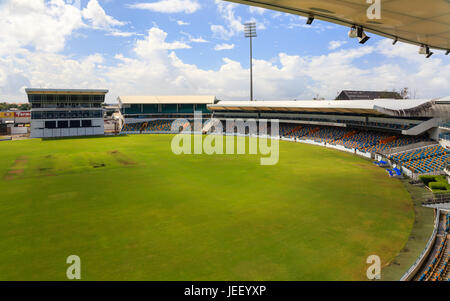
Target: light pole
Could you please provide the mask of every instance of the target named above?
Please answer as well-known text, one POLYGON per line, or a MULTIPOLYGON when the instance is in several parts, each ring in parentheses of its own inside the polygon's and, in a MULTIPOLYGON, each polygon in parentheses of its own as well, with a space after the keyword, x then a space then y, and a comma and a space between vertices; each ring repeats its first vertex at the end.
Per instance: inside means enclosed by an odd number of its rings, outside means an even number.
POLYGON ((254 22, 248 22, 244 24, 245 28, 245 37, 250 39, 250 100, 253 101, 253 71, 252 52, 252 39, 257 37, 256 30, 256 23, 254 22))

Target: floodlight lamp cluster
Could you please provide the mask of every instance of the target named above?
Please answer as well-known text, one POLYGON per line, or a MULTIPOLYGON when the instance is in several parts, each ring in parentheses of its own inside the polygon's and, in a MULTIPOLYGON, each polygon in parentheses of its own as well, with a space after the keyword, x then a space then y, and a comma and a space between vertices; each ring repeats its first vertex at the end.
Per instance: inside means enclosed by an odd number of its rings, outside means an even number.
POLYGON ((426 58, 427 58, 431 57, 434 53, 430 50, 429 46, 425 45, 422 45, 419 49, 419 54, 422 54, 426 56, 426 58))
POLYGON ((244 24, 244 28, 245 37, 248 38, 253 38, 257 37, 256 28, 256 23, 254 22, 248 22, 244 24))
POLYGON ((360 44, 364 44, 370 39, 369 35, 368 37, 364 31, 363 27, 359 26, 359 27, 354 26, 353 25, 348 34, 349 38, 358 38, 360 44))

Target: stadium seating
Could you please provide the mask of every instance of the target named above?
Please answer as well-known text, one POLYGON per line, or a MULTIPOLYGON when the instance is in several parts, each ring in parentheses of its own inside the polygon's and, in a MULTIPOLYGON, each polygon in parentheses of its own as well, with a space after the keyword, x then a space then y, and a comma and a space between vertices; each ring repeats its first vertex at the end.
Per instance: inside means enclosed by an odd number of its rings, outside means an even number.
POLYGON ((450 250, 448 235, 449 235, 450 213, 447 213, 444 218, 442 240, 436 243, 435 249, 437 249, 432 258, 431 261, 420 276, 419 281, 448 281, 450 277, 450 270, 449 266, 450 262, 450 255, 449 248, 450 250))
MULTIPOLYGON (((350 149, 354 149, 368 153, 378 152, 383 153, 388 152, 395 148, 401 147, 429 140, 426 136, 412 137, 370 130, 362 130, 338 127, 285 123, 281 123, 279 132, 281 137, 292 138, 304 140, 312 140, 316 142, 342 146, 350 149)), ((446 165, 450 163, 450 152, 439 145, 432 146, 392 155, 388 158, 415 173, 423 174, 443 170, 446 165)), ((146 122, 142 122, 125 124, 122 130, 123 133, 171 133, 172 124, 175 120, 166 119, 162 120, 153 120, 146 122)), ((189 126, 193 129, 192 121, 183 125, 181 121, 176 127, 178 133, 189 126)), ((388 171, 391 176, 401 176, 400 170, 392 170, 388 171)))
POLYGON ((363 152, 387 152, 395 148, 406 146, 412 144, 430 140, 425 136, 414 137, 397 135, 375 131, 362 130, 358 130, 346 128, 326 126, 305 125, 287 124, 280 124, 280 136, 290 138, 294 138, 306 140, 312 140, 319 142, 342 146, 353 149, 357 149, 363 152))
POLYGON ((423 174, 424 173, 429 173, 443 170, 450 162, 450 152, 439 145, 430 146, 422 148, 407 152, 391 155, 389 158, 399 164, 407 168, 415 173, 423 174))
POLYGON ((364 150, 367 152, 382 152, 380 153, 386 152, 394 148, 402 147, 404 146, 430 140, 425 136, 421 136, 417 137, 413 136, 394 136, 394 139, 390 141, 382 141, 379 143, 370 147, 368 147, 364 150))
POLYGON ((308 132, 304 137, 304 138, 316 141, 317 142, 323 142, 333 144, 336 140, 341 138, 350 131, 345 128, 335 127, 321 127, 317 129, 318 130, 308 132))
MULTIPOLYGON (((172 132, 171 130, 174 120, 151 120, 153 121, 126 124, 123 126, 122 131, 124 133, 138 132, 141 133, 164 133, 164 132, 168 133, 172 132)), ((174 121, 177 122, 175 125, 179 133, 183 129, 187 127, 190 123, 186 124, 179 121, 174 121)))
POLYGON ((365 149, 375 145, 379 143, 380 141, 389 137, 389 134, 379 132, 371 131, 361 131, 349 137, 344 137, 341 139, 336 141, 337 144, 340 144, 348 148, 353 148, 361 151, 365 151, 365 149))
POLYGON ((389 166, 389 163, 387 161, 381 160, 379 161, 372 162, 374 163, 374 164, 380 167, 385 167, 389 166))

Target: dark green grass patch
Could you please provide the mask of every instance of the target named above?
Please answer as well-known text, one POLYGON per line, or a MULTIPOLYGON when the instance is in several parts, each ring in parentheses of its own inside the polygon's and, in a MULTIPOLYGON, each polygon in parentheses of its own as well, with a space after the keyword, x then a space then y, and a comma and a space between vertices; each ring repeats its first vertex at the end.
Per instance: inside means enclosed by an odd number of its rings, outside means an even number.
POLYGON ((174 155, 170 149, 171 136, 142 135, 122 137, 4 142, 0 145, 0 175, 6 176, 11 169, 23 170, 21 176, 0 181, 0 280, 64 280, 66 276, 66 258, 70 255, 81 256, 82 280, 365 280, 367 266, 366 259, 369 255, 380 255, 384 266, 390 262, 405 245, 414 222, 414 212, 410 196, 399 181, 388 178, 383 170, 363 159, 341 152, 303 144, 280 142, 280 160, 276 166, 261 166, 259 155, 174 155), (14 163, 20 158, 26 158, 18 168, 14 163))

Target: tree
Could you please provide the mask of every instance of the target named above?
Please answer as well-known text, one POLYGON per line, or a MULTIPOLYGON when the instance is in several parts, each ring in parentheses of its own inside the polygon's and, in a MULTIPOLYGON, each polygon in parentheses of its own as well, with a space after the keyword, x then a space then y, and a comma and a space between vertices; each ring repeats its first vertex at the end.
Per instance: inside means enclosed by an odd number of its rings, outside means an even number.
POLYGON ((402 97, 404 99, 408 99, 410 98, 410 94, 409 89, 408 87, 406 87, 402 88, 399 92, 399 93, 402 97))
POLYGON ((7 111, 13 108, 15 108, 19 110, 26 111, 31 109, 31 104, 27 103, 18 104, 14 103, 10 103, 2 102, 4 103, 0 103, 0 111, 7 111))
POLYGON ((402 98, 403 99, 410 99, 411 97, 410 93, 410 89, 407 87, 405 87, 398 90, 398 91, 395 89, 394 88, 393 92, 397 92, 402 98))
POLYGON ((317 95, 312 99, 315 100, 325 100, 325 98, 320 96, 319 94, 315 94, 317 95))

